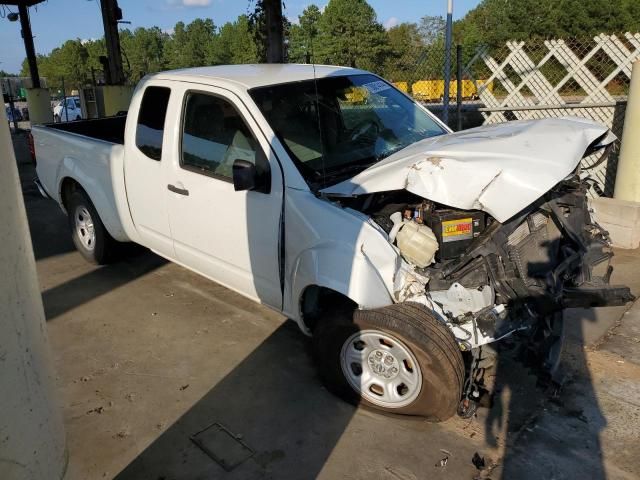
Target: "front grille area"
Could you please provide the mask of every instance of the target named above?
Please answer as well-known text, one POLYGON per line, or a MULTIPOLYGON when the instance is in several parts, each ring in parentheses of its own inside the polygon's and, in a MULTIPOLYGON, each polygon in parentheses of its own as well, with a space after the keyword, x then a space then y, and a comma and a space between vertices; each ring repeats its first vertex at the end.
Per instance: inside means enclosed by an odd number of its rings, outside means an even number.
POLYGON ((536 286, 544 287, 547 274, 556 266, 557 256, 557 241, 559 234, 553 222, 549 222, 548 216, 541 212, 534 212, 508 237, 507 246, 509 257, 514 264, 520 277, 528 287, 536 286))

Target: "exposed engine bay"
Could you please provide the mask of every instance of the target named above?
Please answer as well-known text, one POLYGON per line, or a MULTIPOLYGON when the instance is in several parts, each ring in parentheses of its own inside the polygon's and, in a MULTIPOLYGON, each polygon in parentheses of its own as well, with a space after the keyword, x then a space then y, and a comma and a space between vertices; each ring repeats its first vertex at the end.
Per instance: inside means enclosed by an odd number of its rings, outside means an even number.
POLYGON ((521 331, 551 330, 551 320, 565 308, 623 305, 633 299, 628 286, 610 286, 612 252, 607 232, 592 220, 587 203, 585 183, 576 175, 563 181, 534 203, 502 224, 480 210, 458 210, 422 198, 405 190, 382 192, 341 200, 344 205, 367 214, 387 235, 405 261, 395 277, 395 302, 420 302, 438 314, 455 335, 461 350, 468 351, 521 331))

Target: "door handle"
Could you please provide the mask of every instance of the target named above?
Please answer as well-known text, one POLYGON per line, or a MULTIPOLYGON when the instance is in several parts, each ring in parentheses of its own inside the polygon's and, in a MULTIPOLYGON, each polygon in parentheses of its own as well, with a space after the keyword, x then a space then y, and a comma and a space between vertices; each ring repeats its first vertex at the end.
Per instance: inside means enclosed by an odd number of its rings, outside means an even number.
POLYGON ((189 195, 189 191, 186 189, 181 188, 174 186, 176 185, 168 184, 167 186, 168 190, 174 193, 182 195, 187 196, 189 195))

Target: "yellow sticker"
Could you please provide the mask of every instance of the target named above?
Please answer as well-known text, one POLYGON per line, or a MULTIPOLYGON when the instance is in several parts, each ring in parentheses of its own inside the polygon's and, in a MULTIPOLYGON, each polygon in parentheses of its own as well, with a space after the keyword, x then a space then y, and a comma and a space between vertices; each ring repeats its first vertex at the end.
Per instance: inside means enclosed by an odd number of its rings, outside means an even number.
POLYGON ((442 232, 443 242, 455 241, 473 238, 473 218, 464 218, 462 219, 450 220, 442 222, 442 232))

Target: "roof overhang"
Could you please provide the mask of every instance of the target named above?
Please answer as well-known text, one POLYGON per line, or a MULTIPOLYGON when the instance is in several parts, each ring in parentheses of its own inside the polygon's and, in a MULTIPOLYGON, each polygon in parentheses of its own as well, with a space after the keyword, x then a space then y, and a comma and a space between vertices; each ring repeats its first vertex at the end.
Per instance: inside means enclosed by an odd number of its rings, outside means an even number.
POLYGON ((7 5, 18 6, 23 5, 29 7, 34 6, 40 3, 42 3, 46 0, 0 0, 0 5, 7 5))

